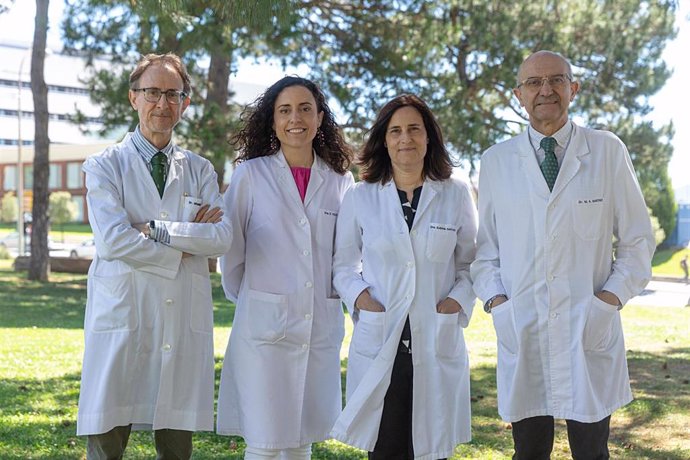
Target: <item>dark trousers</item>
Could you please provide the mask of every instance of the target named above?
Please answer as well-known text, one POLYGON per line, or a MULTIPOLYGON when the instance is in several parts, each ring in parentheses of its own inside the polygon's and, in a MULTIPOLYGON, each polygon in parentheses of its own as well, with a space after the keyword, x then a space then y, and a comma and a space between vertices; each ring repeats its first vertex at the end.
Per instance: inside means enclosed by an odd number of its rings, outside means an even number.
POLYGON ((412 355, 404 352, 398 352, 394 361, 390 384, 385 397, 380 426, 377 441, 373 452, 369 452, 368 456, 369 460, 403 460, 414 459, 412 432, 412 420, 413 374, 412 355))
MULTIPOLYGON (((512 432, 514 443, 515 453, 512 458, 516 460, 549 460, 554 441, 554 418, 550 416, 538 416, 525 419, 512 423, 512 432)), ((570 448, 573 460, 600 460, 609 459, 608 444, 610 415, 600 421, 592 423, 584 423, 571 420, 566 420, 570 448)))
MULTIPOLYGON (((109 432, 87 436, 87 460, 122 460, 131 431, 131 425, 112 428, 109 432)), ((191 458, 192 450, 192 431, 163 429, 154 431, 154 439, 157 455, 156 460, 187 460, 191 458)))
POLYGON ((392 370, 391 381, 384 400, 384 404, 378 436, 374 451, 368 453, 368 459, 373 460, 414 460, 414 454, 412 432, 413 372, 412 355, 400 350, 396 356, 392 370))

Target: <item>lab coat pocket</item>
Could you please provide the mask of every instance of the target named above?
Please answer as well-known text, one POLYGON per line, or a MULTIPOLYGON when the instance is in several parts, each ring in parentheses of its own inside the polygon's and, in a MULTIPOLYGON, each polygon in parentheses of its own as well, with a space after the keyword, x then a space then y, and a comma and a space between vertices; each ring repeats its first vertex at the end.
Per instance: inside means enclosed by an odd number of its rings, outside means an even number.
POLYGON ((592 199, 580 199, 576 200, 573 206, 573 227, 576 234, 583 240, 597 240, 603 235, 604 219, 604 203, 603 198, 596 198, 592 199))
POLYGON ((426 253, 428 259, 434 262, 447 262, 453 254, 457 241, 457 228, 451 224, 431 223, 429 227, 427 240, 426 253))
POLYGON ((440 358, 456 358, 460 356, 462 337, 462 333, 459 318, 459 312, 448 314, 435 312, 436 332, 436 355, 440 358))
POLYGON ((358 315, 358 320, 354 328, 352 340, 354 346, 354 350, 359 354, 372 359, 376 358, 382 347, 384 340, 384 328, 385 312, 374 312, 363 310, 359 310, 358 315))
POLYGON ((203 203, 201 198, 189 196, 187 193, 183 197, 183 221, 192 222, 196 216, 203 203))
POLYGON ((211 334, 213 331, 213 304, 211 294, 211 285, 209 275, 201 275, 192 273, 192 291, 190 302, 190 324, 191 328, 194 332, 198 332, 211 334))
POLYGON ((515 325, 513 303, 509 298, 506 302, 496 307, 492 308, 491 312, 494 328, 496 332, 499 347, 501 347, 507 352, 514 355, 519 350, 515 325))
POLYGON ((275 294, 248 289, 248 302, 249 308, 247 313, 249 326, 250 338, 259 342, 276 343, 286 337, 287 320, 288 312, 288 297, 284 295, 275 294))
POLYGON ((608 304, 594 295, 591 300, 591 303, 583 334, 583 347, 585 351, 601 351, 606 349, 610 343, 613 337, 613 324, 615 317, 619 314, 617 306, 608 304))
POLYGON ((136 330, 138 323, 138 313, 134 301, 134 285, 131 272, 112 276, 92 276, 91 281, 93 285, 93 298, 89 303, 89 322, 94 332, 119 332, 136 330))

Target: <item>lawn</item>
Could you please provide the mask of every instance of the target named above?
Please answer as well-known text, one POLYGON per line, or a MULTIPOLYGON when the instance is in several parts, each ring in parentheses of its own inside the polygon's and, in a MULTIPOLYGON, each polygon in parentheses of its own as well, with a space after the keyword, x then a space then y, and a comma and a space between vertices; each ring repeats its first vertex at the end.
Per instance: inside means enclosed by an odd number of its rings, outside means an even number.
POLYGON ((682 277, 683 273, 680 267, 680 261, 686 254, 690 259, 690 248, 673 248, 669 249, 659 249, 656 251, 652 261, 653 273, 656 275, 668 275, 682 277))
MULTIPOLYGON (((82 348, 82 323, 85 298, 85 277, 81 275, 52 274, 50 283, 42 284, 30 282, 12 272, 8 261, 0 261, 0 459, 84 459, 84 440, 75 436, 75 429, 82 348)), ((610 446, 612 458, 641 459, 690 459, 690 439, 687 434, 690 416, 690 308, 648 307, 629 305, 622 311, 635 401, 613 415, 610 446)), ((466 335, 472 367, 473 442, 458 447, 453 459, 508 459, 512 454, 510 428, 497 417, 495 379, 495 336, 489 317, 480 310, 476 311, 466 335)), ((194 459, 241 459, 243 452, 243 440, 204 433, 196 435, 194 459)), ((215 316, 216 368, 218 377, 234 311, 222 296, 218 275, 213 274, 215 316)), ((365 453, 333 441, 314 445, 314 459, 365 459, 365 453)), ((126 459, 142 459, 155 457, 149 432, 133 434, 127 449, 126 459)), ((568 458, 564 426, 559 425, 553 459, 568 458)), ((343 367, 347 355, 343 349, 343 367)))

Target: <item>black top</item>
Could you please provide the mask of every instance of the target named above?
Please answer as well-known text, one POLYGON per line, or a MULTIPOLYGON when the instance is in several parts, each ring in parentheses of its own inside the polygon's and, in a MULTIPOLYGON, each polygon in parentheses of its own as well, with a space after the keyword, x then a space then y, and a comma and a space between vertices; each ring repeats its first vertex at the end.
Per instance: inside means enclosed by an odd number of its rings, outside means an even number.
MULTIPOLYGON (((408 231, 411 230, 422 190, 422 186, 418 186, 413 192, 413 198, 411 202, 408 200, 406 192, 399 189, 397 190, 400 199, 405 220, 408 227, 408 231)), ((411 350, 411 331, 409 318, 408 314, 401 336, 401 342, 399 350, 411 350)))

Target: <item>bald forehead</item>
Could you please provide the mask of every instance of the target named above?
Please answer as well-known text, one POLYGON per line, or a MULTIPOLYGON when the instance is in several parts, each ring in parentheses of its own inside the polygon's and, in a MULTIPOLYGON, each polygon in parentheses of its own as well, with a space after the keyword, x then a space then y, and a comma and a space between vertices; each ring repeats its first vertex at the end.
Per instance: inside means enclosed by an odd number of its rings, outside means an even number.
POLYGON ((570 64, 564 57, 557 53, 543 50, 534 53, 526 58, 520 66, 518 73, 518 81, 522 81, 526 78, 560 74, 572 75, 570 64))

